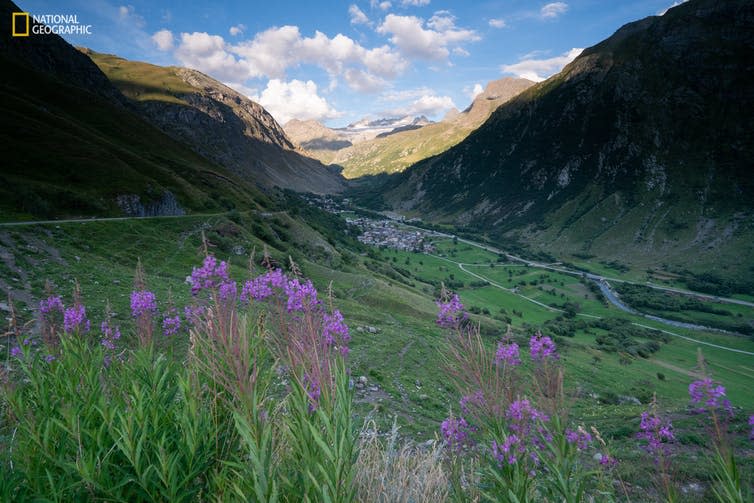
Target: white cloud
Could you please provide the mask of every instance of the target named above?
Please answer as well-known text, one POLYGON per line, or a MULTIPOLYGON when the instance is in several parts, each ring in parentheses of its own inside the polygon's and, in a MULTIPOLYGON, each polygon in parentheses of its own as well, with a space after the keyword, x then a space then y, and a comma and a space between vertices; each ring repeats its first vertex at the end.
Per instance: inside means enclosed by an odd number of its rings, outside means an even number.
POLYGON ((152 40, 160 51, 167 51, 172 49, 174 41, 172 31, 165 29, 157 32, 153 34, 151 38, 152 40))
POLYGON ((312 80, 305 81, 295 79, 289 82, 278 79, 271 79, 260 96, 251 97, 266 108, 280 124, 284 124, 294 118, 302 120, 314 119, 319 121, 335 118, 342 115, 329 105, 326 99, 318 95, 317 86, 312 80))
POLYGON ((377 28, 377 32, 384 35, 390 35, 390 41, 406 55, 422 59, 435 60, 442 60, 447 58, 449 54, 448 46, 457 46, 465 42, 472 42, 481 39, 474 30, 455 28, 455 18, 446 11, 438 11, 426 23, 426 29, 424 20, 417 17, 388 14, 381 25, 377 28))
POLYGON ((389 1, 384 1, 379 3, 379 8, 384 11, 388 10, 391 6, 392 8, 392 3, 389 1))
POLYGON ((475 83, 475 84, 472 89, 468 87, 464 88, 464 91, 470 99, 472 101, 480 94, 484 91, 484 90, 483 86, 479 83, 475 83))
POLYGON ((568 10, 568 4, 564 2, 553 2, 545 5, 540 9, 540 13, 541 17, 546 19, 551 18, 556 18, 568 10))
POLYGON ((488 21, 489 26, 500 29, 506 27, 506 23, 503 19, 499 18, 493 18, 488 21))
POLYGON ((222 81, 241 82, 249 78, 249 72, 248 65, 245 61, 237 59, 230 51, 222 37, 201 32, 182 33, 180 45, 176 48, 174 55, 183 65, 205 72, 222 81))
POLYGON ((256 35, 254 39, 240 43, 232 47, 233 52, 244 59, 248 67, 250 77, 266 77, 282 79, 287 69, 302 64, 314 64, 326 70, 331 76, 340 74, 347 67, 362 65, 369 72, 381 78, 392 78, 404 71, 408 64, 398 53, 386 45, 368 50, 345 35, 339 34, 331 38, 318 31, 311 37, 302 37, 297 26, 284 26, 269 29, 256 35))
POLYGON ((350 68, 345 71, 344 77, 350 88, 363 93, 373 93, 378 92, 385 88, 388 85, 386 81, 367 72, 357 69, 350 68))
POLYGON ((128 23, 132 24, 139 28, 143 28, 146 24, 144 18, 140 15, 136 13, 134 6, 130 5, 123 6, 118 6, 118 18, 121 22, 128 23))
POLYGON ((237 36, 241 34, 245 31, 246 27, 244 24, 239 24, 234 26, 230 27, 229 32, 231 36, 237 36))
POLYGON ((567 64, 574 60, 583 50, 583 48, 574 48, 569 51, 559 56, 545 59, 522 59, 517 63, 509 65, 503 65, 501 69, 503 73, 508 73, 537 82, 543 81, 548 77, 558 72, 567 64))
POLYGON ((370 20, 362 10, 357 6, 357 5, 353 4, 349 6, 350 22, 355 25, 360 24, 368 25, 371 24, 370 20))
POLYGON ((673 2, 673 4, 666 8, 658 12, 658 15, 661 16, 665 14, 669 10, 682 4, 687 2, 689 0, 677 0, 673 2))
POLYGON ((431 0, 402 0, 402 2, 401 2, 403 6, 424 6, 429 4, 431 0))
POLYGON ((447 96, 427 95, 423 95, 406 106, 389 110, 386 114, 396 116, 410 116, 425 115, 431 117, 437 117, 442 115, 449 110, 456 107, 451 97, 447 96))
POLYGON ((393 102, 406 101, 412 99, 418 98, 425 95, 435 94, 433 90, 425 86, 420 88, 406 89, 398 91, 391 91, 384 93, 380 97, 380 101, 393 102))

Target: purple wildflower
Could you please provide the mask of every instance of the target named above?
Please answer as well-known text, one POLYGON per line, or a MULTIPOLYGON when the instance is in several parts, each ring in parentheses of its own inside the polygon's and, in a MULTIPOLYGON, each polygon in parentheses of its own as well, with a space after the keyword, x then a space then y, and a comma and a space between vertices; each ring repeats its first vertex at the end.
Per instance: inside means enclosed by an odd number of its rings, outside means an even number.
POLYGON ((17 358, 21 358, 23 354, 21 347, 17 345, 10 349, 10 356, 17 358))
POLYGON ((75 332, 88 332, 90 328, 90 323, 86 316, 86 309, 82 304, 78 304, 70 308, 65 309, 64 316, 64 329, 66 333, 71 334, 75 332))
POLYGON ((601 466, 608 469, 613 467, 617 465, 617 460, 613 457, 606 453, 601 455, 599 459, 599 462, 601 466))
POLYGON ((468 415, 472 413, 468 405, 471 404, 477 408, 481 408, 485 404, 484 393, 480 390, 476 390, 472 395, 466 395, 462 396, 459 402, 460 407, 463 413, 468 415))
POLYGON ((184 316, 186 320, 190 325, 195 326, 201 321, 204 316, 206 312, 206 308, 199 306, 194 306, 188 305, 184 307, 184 316))
POLYGON ((145 290, 137 290, 131 292, 131 306, 132 316, 135 318, 139 318, 143 315, 151 315, 155 314, 157 310, 157 306, 155 294, 153 292, 145 290))
POLYGON ((164 318, 162 323, 163 333, 166 337, 172 336, 178 333, 181 327, 181 319, 179 315, 175 313, 175 316, 167 316, 164 318))
POLYGON ((667 456, 667 448, 663 444, 674 440, 674 436, 671 422, 669 420, 665 422, 657 415, 655 411, 646 411, 641 414, 640 431, 636 436, 637 438, 647 440, 646 450, 655 456, 655 460, 658 461, 660 455, 667 456))
POLYGON ((688 388, 692 404, 698 405, 696 412, 702 412, 706 409, 712 410, 722 408, 732 414, 732 407, 730 401, 725 398, 726 394, 725 387, 709 378, 695 381, 690 384, 688 388))
POLYGON ((565 434, 567 442, 571 444, 576 446, 578 450, 583 450, 587 449, 589 445, 592 441, 592 436, 581 427, 578 427, 577 430, 566 430, 566 434, 565 434))
POLYGON ((436 321, 438 325, 444 328, 452 328, 458 326, 463 321, 467 319, 468 315, 463 309, 463 305, 460 300, 457 294, 454 294, 447 303, 440 300, 435 302, 439 309, 438 315, 436 321))
POLYGON ((349 330, 340 311, 336 309, 330 314, 325 313, 323 316, 323 337, 327 346, 332 346, 339 339, 344 346, 350 339, 349 330))
POLYGON ((218 291, 219 298, 225 302, 231 301, 230 302, 234 301, 237 295, 237 287, 236 282, 231 281, 227 281, 220 284, 218 291))
POLYGON ((116 349, 115 342, 120 339, 121 335, 119 327, 111 327, 107 321, 103 321, 100 326, 100 329, 102 333, 101 345, 112 352, 116 349))
POLYGON ((44 357, 45 362, 49 364, 49 363, 56 360, 56 356, 49 354, 44 357))
POLYGON ((458 451, 462 450, 465 446, 469 446, 473 445, 473 441, 471 440, 469 434, 474 430, 463 417, 454 417, 452 416, 445 419, 441 424, 441 433, 444 439, 452 449, 458 451))
POLYGON ((754 440, 754 415, 753 415, 749 417, 748 421, 748 425, 752 427, 752 429, 750 433, 750 439, 754 440))
POLYGON ((519 357, 520 353, 519 346, 514 342, 507 343, 499 342, 495 357, 495 363, 499 364, 501 363, 507 366, 516 366, 521 364, 521 361, 519 357))
POLYGON ((556 346, 553 340, 548 336, 542 336, 541 332, 536 332, 530 339, 529 343, 530 347, 530 354, 532 359, 536 361, 544 361, 548 358, 557 359, 556 346))
POLYGON ((304 387, 310 402, 308 408, 309 412, 312 413, 316 410, 319 404, 319 400, 321 395, 321 389, 320 384, 317 378, 313 377, 308 374, 304 374, 304 387))
POLYGON ((498 462, 499 466, 503 466, 503 462, 507 462, 510 466, 514 464, 518 461, 517 453, 522 452, 522 443, 518 436, 513 434, 507 436, 502 444, 499 444, 495 441, 492 442, 492 455, 498 462))
POLYGON ((207 255, 204 260, 201 268, 193 268, 189 281, 191 285, 191 291, 192 295, 197 295, 203 289, 213 289, 224 283, 229 281, 228 272, 228 267, 227 263, 223 261, 218 264, 216 258, 211 255, 207 255))
POLYGON ((46 299, 40 301, 39 309, 41 314, 45 316, 55 311, 60 312, 60 313, 64 312, 64 307, 60 296, 51 296, 46 299))
POLYGON ((258 301, 263 300, 273 294, 273 292, 267 276, 271 273, 266 273, 250 280, 246 281, 242 288, 241 297, 242 302, 250 302, 251 299, 258 301))
POLYGON ((309 279, 304 284, 300 283, 298 279, 288 280, 285 286, 285 292, 288 297, 287 304, 287 308, 288 312, 301 311, 306 311, 320 303, 317 299, 317 291, 309 279))

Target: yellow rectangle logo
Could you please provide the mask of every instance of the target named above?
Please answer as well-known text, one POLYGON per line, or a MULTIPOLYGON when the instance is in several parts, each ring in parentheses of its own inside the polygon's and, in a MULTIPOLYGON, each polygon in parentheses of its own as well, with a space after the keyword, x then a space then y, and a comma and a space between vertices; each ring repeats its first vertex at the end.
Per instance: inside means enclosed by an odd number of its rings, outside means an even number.
POLYGON ((30 17, 28 12, 13 12, 12 15, 12 37, 28 37, 30 34, 30 17))

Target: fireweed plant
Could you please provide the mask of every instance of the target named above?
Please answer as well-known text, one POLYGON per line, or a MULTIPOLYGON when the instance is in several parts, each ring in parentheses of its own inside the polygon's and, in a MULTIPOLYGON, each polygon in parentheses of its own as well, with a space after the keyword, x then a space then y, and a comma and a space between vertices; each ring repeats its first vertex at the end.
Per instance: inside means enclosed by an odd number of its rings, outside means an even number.
POLYGON ((457 295, 452 295, 443 288, 441 299, 437 301, 439 310, 437 324, 448 330, 445 354, 446 367, 461 395, 458 414, 452 413, 441 425, 441 434, 449 449, 454 497, 459 501, 467 501, 470 489, 463 466, 479 462, 478 481, 482 499, 489 501, 510 502, 558 501, 577 502, 595 498, 601 501, 612 499, 612 491, 601 475, 616 464, 597 430, 588 431, 582 426, 568 424, 563 387, 562 365, 553 340, 539 333, 532 335, 529 341, 529 358, 532 369, 530 376, 522 369, 523 352, 509 331, 494 351, 488 351, 481 338, 479 326, 470 321, 457 295), (592 461, 593 456, 602 461, 592 461))
POLYGON ((104 320, 92 327, 77 287, 70 307, 50 290, 39 308, 41 338, 21 335, 11 352, 10 375, 1 376, 0 412, 11 431, 1 455, 0 501, 251 501, 255 502, 298 501, 350 502, 355 500, 354 468, 358 453, 346 360, 350 335, 342 314, 333 307, 332 296, 321 300, 315 287, 291 263, 291 274, 272 268, 239 285, 231 279, 228 265, 209 254, 191 274, 192 303, 181 311, 168 302, 159 318, 158 298, 146 286, 144 271, 139 263, 130 303, 135 329, 124 333, 111 319, 109 306, 104 320), (160 327, 164 338, 188 337, 188 351, 183 359, 160 352, 160 327))
MULTIPOLYGON (((698 356, 698 365, 702 373, 702 378, 691 383, 688 388, 692 413, 698 415, 708 429, 708 435, 712 442, 713 449, 714 483, 712 490, 717 500, 722 503, 743 503, 751 500, 749 484, 743 484, 731 443, 729 432, 730 421, 735 417, 735 411, 731 403, 726 397, 726 390, 724 386, 707 375, 705 360, 700 350, 698 356)), ((754 424, 754 415, 748 421, 750 425, 754 424)))

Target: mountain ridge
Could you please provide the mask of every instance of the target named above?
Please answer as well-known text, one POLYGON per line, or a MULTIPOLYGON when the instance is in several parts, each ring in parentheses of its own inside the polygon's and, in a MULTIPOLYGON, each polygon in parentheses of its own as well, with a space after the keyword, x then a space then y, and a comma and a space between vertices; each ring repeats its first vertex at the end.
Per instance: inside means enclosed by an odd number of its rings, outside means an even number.
POLYGON ((588 253, 649 262, 660 257, 672 257, 672 262, 681 263, 683 254, 698 252, 705 263, 714 264, 721 252, 729 265, 743 249, 752 250, 739 236, 751 233, 754 189, 746 168, 751 157, 754 99, 750 83, 754 73, 754 9, 749 1, 733 1, 722 5, 710 0, 691 0, 660 17, 655 16, 626 25, 611 37, 586 50, 557 75, 528 89, 495 111, 486 123, 449 151, 420 162, 386 183, 383 198, 398 211, 474 227, 502 239, 518 239, 542 250, 588 253))
POLYGON ((325 166, 297 150, 283 129, 262 106, 227 86, 196 70, 179 67, 164 67, 99 53, 85 48, 80 50, 89 56, 121 91, 130 99, 140 114, 169 135, 188 144, 200 154, 226 167, 240 176, 252 178, 263 186, 324 193, 339 192, 345 187, 337 169, 325 166))

